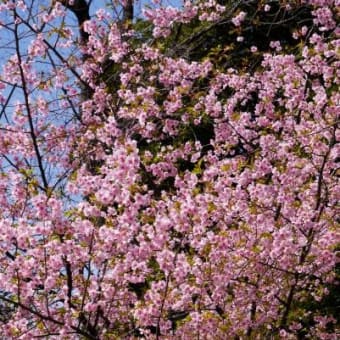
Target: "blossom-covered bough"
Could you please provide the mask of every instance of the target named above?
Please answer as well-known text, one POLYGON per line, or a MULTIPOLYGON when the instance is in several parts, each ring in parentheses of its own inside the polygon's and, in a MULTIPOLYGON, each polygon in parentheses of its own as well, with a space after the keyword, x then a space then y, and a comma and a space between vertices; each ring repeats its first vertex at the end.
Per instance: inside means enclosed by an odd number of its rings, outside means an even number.
POLYGON ((2 68, 0 78, 0 329, 4 339, 310 339, 337 339, 339 298, 337 290, 337 266, 339 198, 339 37, 337 0, 279 1, 187 1, 171 5, 152 0, 140 17, 133 18, 133 1, 116 1, 92 14, 90 1, 0 1, 0 27, 2 68))

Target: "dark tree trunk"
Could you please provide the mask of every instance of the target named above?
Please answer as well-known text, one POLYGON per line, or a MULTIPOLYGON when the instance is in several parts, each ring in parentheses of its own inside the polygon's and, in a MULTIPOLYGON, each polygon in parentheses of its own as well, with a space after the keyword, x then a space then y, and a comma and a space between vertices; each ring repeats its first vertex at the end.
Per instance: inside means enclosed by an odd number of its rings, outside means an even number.
POLYGON ((74 0, 73 4, 71 5, 68 0, 61 0, 60 2, 75 15, 78 21, 79 32, 80 36, 80 43, 84 45, 88 41, 88 37, 89 37, 88 33, 84 31, 84 22, 90 19, 89 10, 89 4, 85 1, 87 0, 74 0))
POLYGON ((131 21, 133 20, 134 12, 134 1, 132 0, 127 0, 126 2, 126 6, 124 6, 123 13, 123 20, 122 18, 123 23, 126 22, 131 21))

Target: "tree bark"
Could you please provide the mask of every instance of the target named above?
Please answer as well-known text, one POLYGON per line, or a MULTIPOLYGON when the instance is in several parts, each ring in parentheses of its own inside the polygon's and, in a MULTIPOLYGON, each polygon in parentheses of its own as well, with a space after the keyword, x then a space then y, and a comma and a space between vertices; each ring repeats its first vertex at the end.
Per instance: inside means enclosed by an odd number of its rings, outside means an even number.
POLYGON ((87 42, 89 36, 87 32, 85 32, 84 27, 84 22, 90 19, 89 10, 89 3, 86 2, 86 0, 74 0, 72 4, 71 5, 69 0, 59 0, 60 2, 61 3, 75 15, 78 21, 79 32, 80 38, 80 42, 83 46, 87 42))
POLYGON ((122 18, 123 23, 130 22, 133 20, 134 14, 134 1, 132 0, 127 0, 126 3, 126 4, 123 9, 123 20, 122 18))

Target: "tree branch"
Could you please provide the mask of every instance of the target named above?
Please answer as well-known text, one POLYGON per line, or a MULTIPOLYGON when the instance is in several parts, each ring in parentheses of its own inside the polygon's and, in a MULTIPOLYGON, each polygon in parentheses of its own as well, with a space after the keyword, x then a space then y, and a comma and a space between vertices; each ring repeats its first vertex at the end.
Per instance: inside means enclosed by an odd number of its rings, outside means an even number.
POLYGON ((85 21, 90 20, 89 9, 89 3, 88 3, 84 0, 74 0, 71 5, 70 0, 56 0, 58 1, 64 6, 68 9, 76 16, 78 23, 79 32, 81 45, 83 45, 87 43, 89 36, 89 35, 84 29, 84 25, 85 21))

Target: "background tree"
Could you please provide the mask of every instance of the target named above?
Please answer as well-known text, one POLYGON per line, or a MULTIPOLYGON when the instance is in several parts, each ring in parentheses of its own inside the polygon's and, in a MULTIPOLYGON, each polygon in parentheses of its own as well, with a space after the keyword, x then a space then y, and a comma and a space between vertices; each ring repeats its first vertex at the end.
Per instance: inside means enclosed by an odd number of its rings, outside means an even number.
POLYGON ((2 234, 0 238, 1 330, 6 338, 99 339, 146 338, 150 339, 307 338, 336 339, 339 295, 336 290, 336 248, 339 243, 337 230, 339 125, 337 10, 335 1, 286 2, 282 1, 187 1, 170 7, 155 0, 144 9, 143 16, 133 18, 133 1, 113 2, 92 14, 92 2, 74 0, 46 2, 1 2, 2 49, 4 64, 0 80, 2 95, 0 151, 1 155, 0 197, 2 234))

